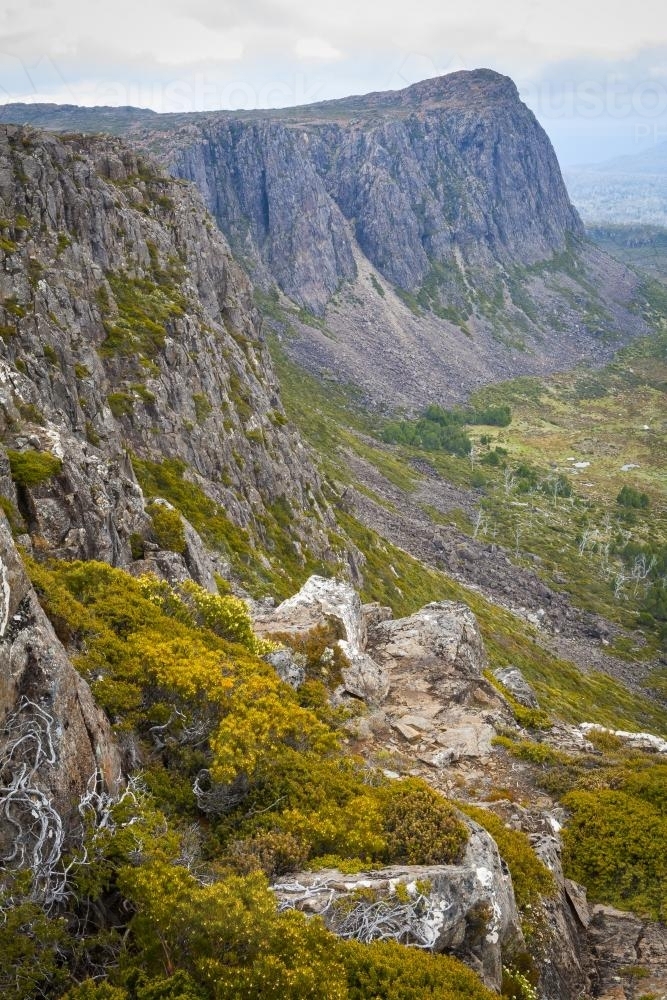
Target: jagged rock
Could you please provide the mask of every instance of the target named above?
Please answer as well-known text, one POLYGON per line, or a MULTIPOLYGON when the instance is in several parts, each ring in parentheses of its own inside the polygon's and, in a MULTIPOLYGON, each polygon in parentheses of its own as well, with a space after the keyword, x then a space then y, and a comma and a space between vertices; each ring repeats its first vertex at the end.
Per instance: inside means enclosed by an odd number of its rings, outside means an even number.
POLYGON ((333 621, 342 636, 338 643, 349 661, 349 667, 343 670, 343 687, 346 693, 363 699, 373 706, 381 703, 388 690, 388 679, 385 670, 363 651, 366 641, 366 626, 358 593, 348 584, 338 580, 312 576, 306 582, 299 592, 280 604, 277 608, 258 614, 254 622, 256 630, 261 634, 286 632, 297 635, 307 633, 317 626, 333 621))
POLYGON ((509 692, 518 702, 528 708, 537 709, 539 705, 536 694, 519 669, 515 667, 502 667, 493 671, 494 676, 509 692))
POLYGON ((405 740, 418 745, 419 757, 433 767, 443 769, 462 759, 488 757, 497 725, 513 725, 513 718, 506 701, 482 675, 487 662, 483 641, 474 615, 467 606, 453 602, 441 602, 428 605, 413 615, 402 619, 376 622, 369 630, 368 648, 372 656, 385 670, 389 680, 389 691, 383 704, 388 722, 405 740))
POLYGON ((523 939, 511 879, 504 868, 493 840, 478 824, 468 820, 470 835, 464 858, 459 865, 427 866, 394 866, 377 871, 346 875, 334 870, 300 873, 272 886, 281 906, 319 914, 334 931, 365 940, 387 937, 422 946, 436 952, 453 953, 473 967, 492 988, 500 989, 503 952, 523 947, 523 939), (373 891, 379 903, 359 901, 351 918, 347 906, 337 911, 336 904, 350 898, 359 887, 373 891), (413 903, 402 903, 394 896, 397 882, 408 886, 413 903), (422 901, 416 905, 419 892, 418 883, 426 883, 422 901))
MULTIPOLYGON (((7 449, 48 451, 63 460, 61 472, 41 482, 14 488, 1 479, 40 548, 62 558, 95 558, 128 568, 139 543, 151 541, 151 526, 128 453, 153 462, 171 461, 170 475, 198 486, 232 523, 257 541, 277 503, 284 530, 301 551, 331 557, 327 532, 330 515, 309 456, 283 414, 279 392, 248 283, 194 189, 171 179, 116 138, 57 137, 5 126, 0 127, 0 216, 9 222, 11 239, 0 250, 0 301, 16 302, 11 319, 13 335, 0 341, 0 429, 7 449), (19 214, 25 219, 15 230, 10 224, 19 214)), ((187 573, 210 590, 218 569, 191 527, 185 525, 187 573)))
POLYGON ((332 620, 342 632, 341 637, 354 649, 363 651, 366 641, 366 634, 359 595, 350 585, 342 581, 312 575, 296 594, 282 602, 278 607, 256 617, 255 624, 258 631, 263 634, 280 631, 301 634, 332 620))
POLYGON ((486 654, 475 616, 466 605, 447 601, 427 605, 411 617, 377 623, 369 633, 369 651, 379 663, 389 669, 407 672, 426 681, 435 692, 441 694, 442 700, 460 700, 479 686, 486 686, 482 673, 486 665, 486 654))
POLYGON ((378 706, 384 701, 389 689, 389 681, 386 671, 381 667, 367 654, 352 647, 351 643, 342 640, 338 643, 350 663, 342 672, 344 689, 346 693, 362 699, 372 706, 378 706))
POLYGON ((61 819, 66 836, 79 828, 81 820, 76 808, 80 797, 91 788, 116 794, 122 782, 121 759, 105 715, 94 703, 89 687, 73 667, 40 606, 17 553, 6 519, 0 512, 0 731, 0 752, 4 805, 0 818, 0 854, 5 857, 12 852, 6 849, 18 833, 10 818, 18 808, 9 790, 12 780, 23 773, 28 775, 26 789, 36 789, 35 800, 42 794, 61 819), (28 732, 33 734, 22 746, 11 749, 17 737, 28 732))
POLYGON ((639 995, 661 997, 667 994, 667 929, 664 924, 644 920, 633 914, 616 910, 608 906, 596 905, 592 911, 592 917, 588 930, 588 937, 595 960, 598 977, 599 996, 612 996, 615 989, 619 996, 633 997, 639 995))
POLYGON ((633 749, 651 753, 657 753, 662 754, 667 753, 667 740, 663 739, 648 732, 630 732, 622 730, 613 730, 595 723, 581 723, 578 728, 585 734, 593 732, 611 733, 633 749))
POLYGON ((282 680, 297 689, 304 683, 306 675, 304 664, 300 659, 292 650, 286 648, 271 652, 265 656, 265 660, 272 665, 282 680))
MULTIPOLYGON (((551 871, 555 879, 556 891, 554 896, 544 898, 542 904, 544 917, 540 922, 539 954, 545 959, 540 964, 539 994, 542 1000, 568 1000, 572 997, 588 995, 595 974, 585 931, 590 923, 590 914, 584 888, 564 877, 561 862, 561 841, 556 827, 561 828, 550 816, 542 817, 540 832, 530 836, 537 855, 551 871)), ((527 811, 522 810, 524 819, 527 811)))

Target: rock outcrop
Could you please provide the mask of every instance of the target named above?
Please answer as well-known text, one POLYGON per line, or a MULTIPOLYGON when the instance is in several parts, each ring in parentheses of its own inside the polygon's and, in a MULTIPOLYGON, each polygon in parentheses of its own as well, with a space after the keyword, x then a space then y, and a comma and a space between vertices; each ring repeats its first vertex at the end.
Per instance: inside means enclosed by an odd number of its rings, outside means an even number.
POLYGON ((292 907, 320 915, 337 934, 365 941, 383 938, 456 955, 476 970, 489 986, 499 989, 501 985, 503 954, 523 948, 523 936, 511 881, 502 863, 494 840, 477 824, 469 821, 470 833, 465 855, 459 865, 397 866, 347 876, 335 870, 300 873, 272 886, 282 908, 292 907), (405 890, 397 895, 398 884, 405 890))
POLYGON ((525 707, 535 709, 539 708, 537 697, 532 687, 526 680, 520 670, 515 667, 502 667, 493 671, 494 676, 519 703, 525 707))
POLYGON ((16 503, 27 532, 41 549, 66 558, 99 558, 124 567, 159 548, 135 474, 137 460, 148 460, 154 495, 164 488, 213 532, 212 523, 218 515, 217 560, 210 562, 188 525, 168 558, 206 586, 212 586, 214 571, 226 573, 235 548, 254 542, 264 550, 267 570, 281 575, 282 558, 270 566, 277 537, 288 536, 295 564, 331 555, 327 538, 327 507, 306 451, 286 420, 248 283, 194 189, 170 179, 118 140, 48 136, 6 125, 0 129, 0 428, 5 449, 29 456, 52 455, 55 463, 46 473, 18 475, 16 493, 5 475, 3 494, 16 503))
MULTIPOLYGON (((366 639, 366 621, 358 593, 348 583, 312 575, 297 594, 283 602, 277 608, 256 615, 254 625, 259 634, 286 633, 294 635, 306 635, 318 626, 333 623, 340 634, 337 644, 345 655, 348 664, 342 671, 344 692, 374 705, 380 704, 388 693, 388 681, 386 673, 365 651, 366 639)), ((276 668, 286 680, 291 676, 289 668, 279 662, 276 668)))
POLYGON ((660 997, 667 995, 667 936, 664 925, 642 919, 633 914, 619 911, 607 906, 597 905, 592 908, 589 930, 589 940, 595 961, 598 980, 597 993, 598 997, 619 1000, 630 1000, 635 996, 660 997))
POLYGON ((488 757, 491 752, 491 741, 499 725, 512 725, 512 717, 505 701, 485 678, 483 672, 487 664, 483 641, 474 615, 466 605, 445 601, 428 605, 407 618, 379 622, 370 629, 368 647, 369 654, 387 671, 391 688, 383 706, 387 722, 403 740, 411 744, 419 757, 436 768, 445 768, 459 759, 488 757))

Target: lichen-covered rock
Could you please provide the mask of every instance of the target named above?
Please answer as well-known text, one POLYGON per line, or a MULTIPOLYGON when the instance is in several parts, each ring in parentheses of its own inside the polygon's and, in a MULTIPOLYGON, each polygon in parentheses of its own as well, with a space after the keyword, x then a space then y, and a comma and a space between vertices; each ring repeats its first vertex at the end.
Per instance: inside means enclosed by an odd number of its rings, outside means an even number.
POLYGON ((632 749, 650 753, 667 754, 667 740, 647 732, 631 732, 623 730, 614 730, 595 723, 580 723, 579 728, 584 735, 596 732, 608 733, 616 737, 632 749))
POLYGON ((301 660, 292 650, 286 648, 273 651, 265 656, 265 660, 273 666, 279 676, 284 682, 297 689, 304 683, 306 675, 304 663, 301 660))
POLYGON ((519 669, 515 667, 502 667, 494 670, 493 675, 520 704, 528 708, 537 709, 539 705, 536 694, 519 669))
POLYGON ((366 701, 370 706, 378 706, 384 701, 389 689, 389 683, 387 672, 366 653, 354 647, 348 641, 340 640, 339 645, 348 660, 349 666, 345 667, 342 672, 345 692, 366 701))
POLYGON ((503 954, 524 945, 511 879, 502 863, 495 842, 480 826, 468 820, 470 836, 465 855, 459 865, 399 866, 349 876, 334 870, 300 873, 273 886, 281 908, 294 908, 321 915, 330 928, 343 936, 368 941, 379 938, 398 940, 439 952, 455 954, 475 969, 489 986, 500 989, 503 954), (399 884, 405 888, 397 895, 396 888, 399 884))
POLYGON ((342 670, 344 691, 375 706, 381 702, 388 692, 388 681, 386 671, 363 650, 366 644, 366 620, 363 614, 360 597, 353 587, 343 581, 313 576, 308 579, 299 592, 281 603, 278 607, 257 613, 254 622, 256 630, 261 634, 286 632, 295 635, 303 635, 324 624, 333 623, 341 637, 338 644, 349 661, 349 667, 342 670))
POLYGON ((366 642, 366 632, 360 597, 353 587, 344 581, 316 576, 311 576, 297 593, 274 608, 258 614, 255 621, 257 630, 264 634, 279 631, 297 634, 303 634, 327 622, 334 622, 341 631, 341 636, 353 649, 363 650, 366 642))

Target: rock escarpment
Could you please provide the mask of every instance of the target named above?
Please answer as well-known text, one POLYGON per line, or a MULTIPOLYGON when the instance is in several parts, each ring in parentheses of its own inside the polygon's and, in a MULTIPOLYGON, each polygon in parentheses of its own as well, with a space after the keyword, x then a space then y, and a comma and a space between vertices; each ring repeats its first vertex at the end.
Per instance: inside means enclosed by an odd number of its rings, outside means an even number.
POLYGON ((278 335, 287 331, 286 350, 308 370, 362 387, 367 399, 391 409, 460 398, 479 384, 528 372, 540 373, 610 356, 612 343, 649 330, 633 308, 639 287, 639 277, 586 241, 581 221, 570 203, 550 141, 508 77, 483 69, 427 80, 402 90, 274 111, 163 115, 94 109, 6 107, 0 116, 62 128, 122 130, 133 143, 157 156, 174 175, 194 181, 236 255, 269 299, 262 306, 278 335))
MULTIPOLYGON (((425 81, 401 91, 255 115, 216 113, 178 128, 164 116, 131 137, 140 144, 161 149, 161 158, 171 171, 196 183, 233 249, 266 291, 275 285, 289 299, 282 302, 290 332, 286 349, 309 370, 361 386, 369 399, 389 407, 422 405, 437 398, 456 399, 478 384, 526 372, 547 372, 583 359, 599 360, 609 355, 609 342, 648 330, 629 307, 638 290, 638 278, 587 243, 579 216, 571 206, 550 141, 508 78, 484 69, 425 81)), ((275 300, 267 312, 275 320, 275 300)))
MULTIPOLYGON (((551 144, 509 79, 487 70, 430 79, 403 91, 315 105, 257 121, 221 114, 194 121, 181 132, 165 133, 164 156, 175 174, 195 181, 234 249, 253 265, 260 265, 295 302, 321 315, 339 284, 355 275, 354 243, 382 276, 406 292, 417 293, 428 279, 443 286, 443 305, 464 304, 467 271, 478 267, 481 274, 500 265, 529 265, 566 250, 568 237, 582 237, 583 227, 568 198, 551 144)), ((157 129, 168 120, 157 119, 157 129)))
POLYGON ((286 420, 247 281, 194 190, 163 176, 159 169, 114 139, 56 138, 8 126, 0 129, 0 428, 5 449, 28 456, 29 469, 4 479, 4 495, 15 505, 34 543, 58 556, 102 559, 123 567, 161 547, 174 549, 169 559, 208 586, 216 569, 225 572, 231 549, 256 539, 269 560, 279 534, 296 565, 328 556, 327 509, 308 455, 286 420), (190 529, 170 546, 155 538, 135 474, 136 460, 147 460, 152 496, 167 489, 167 499, 186 498, 179 506, 218 524, 219 561, 209 564, 190 529), (54 458, 51 469, 35 466, 46 453, 54 458))

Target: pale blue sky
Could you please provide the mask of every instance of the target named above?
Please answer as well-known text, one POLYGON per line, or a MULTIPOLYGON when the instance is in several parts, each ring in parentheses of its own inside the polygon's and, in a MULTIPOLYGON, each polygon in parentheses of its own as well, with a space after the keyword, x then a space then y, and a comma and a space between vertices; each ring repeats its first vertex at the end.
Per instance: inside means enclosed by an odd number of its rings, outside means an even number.
POLYGON ((596 161, 667 139, 667 18, 663 2, 615 0, 471 0, 449 4, 440 0, 341 0, 327 4, 288 0, 116 0, 112 5, 95 0, 0 0, 0 100, 37 100, 90 104, 133 104, 163 110, 208 110, 218 108, 283 106, 373 90, 392 89, 454 69, 487 66, 511 75, 551 136, 563 163, 596 161))

